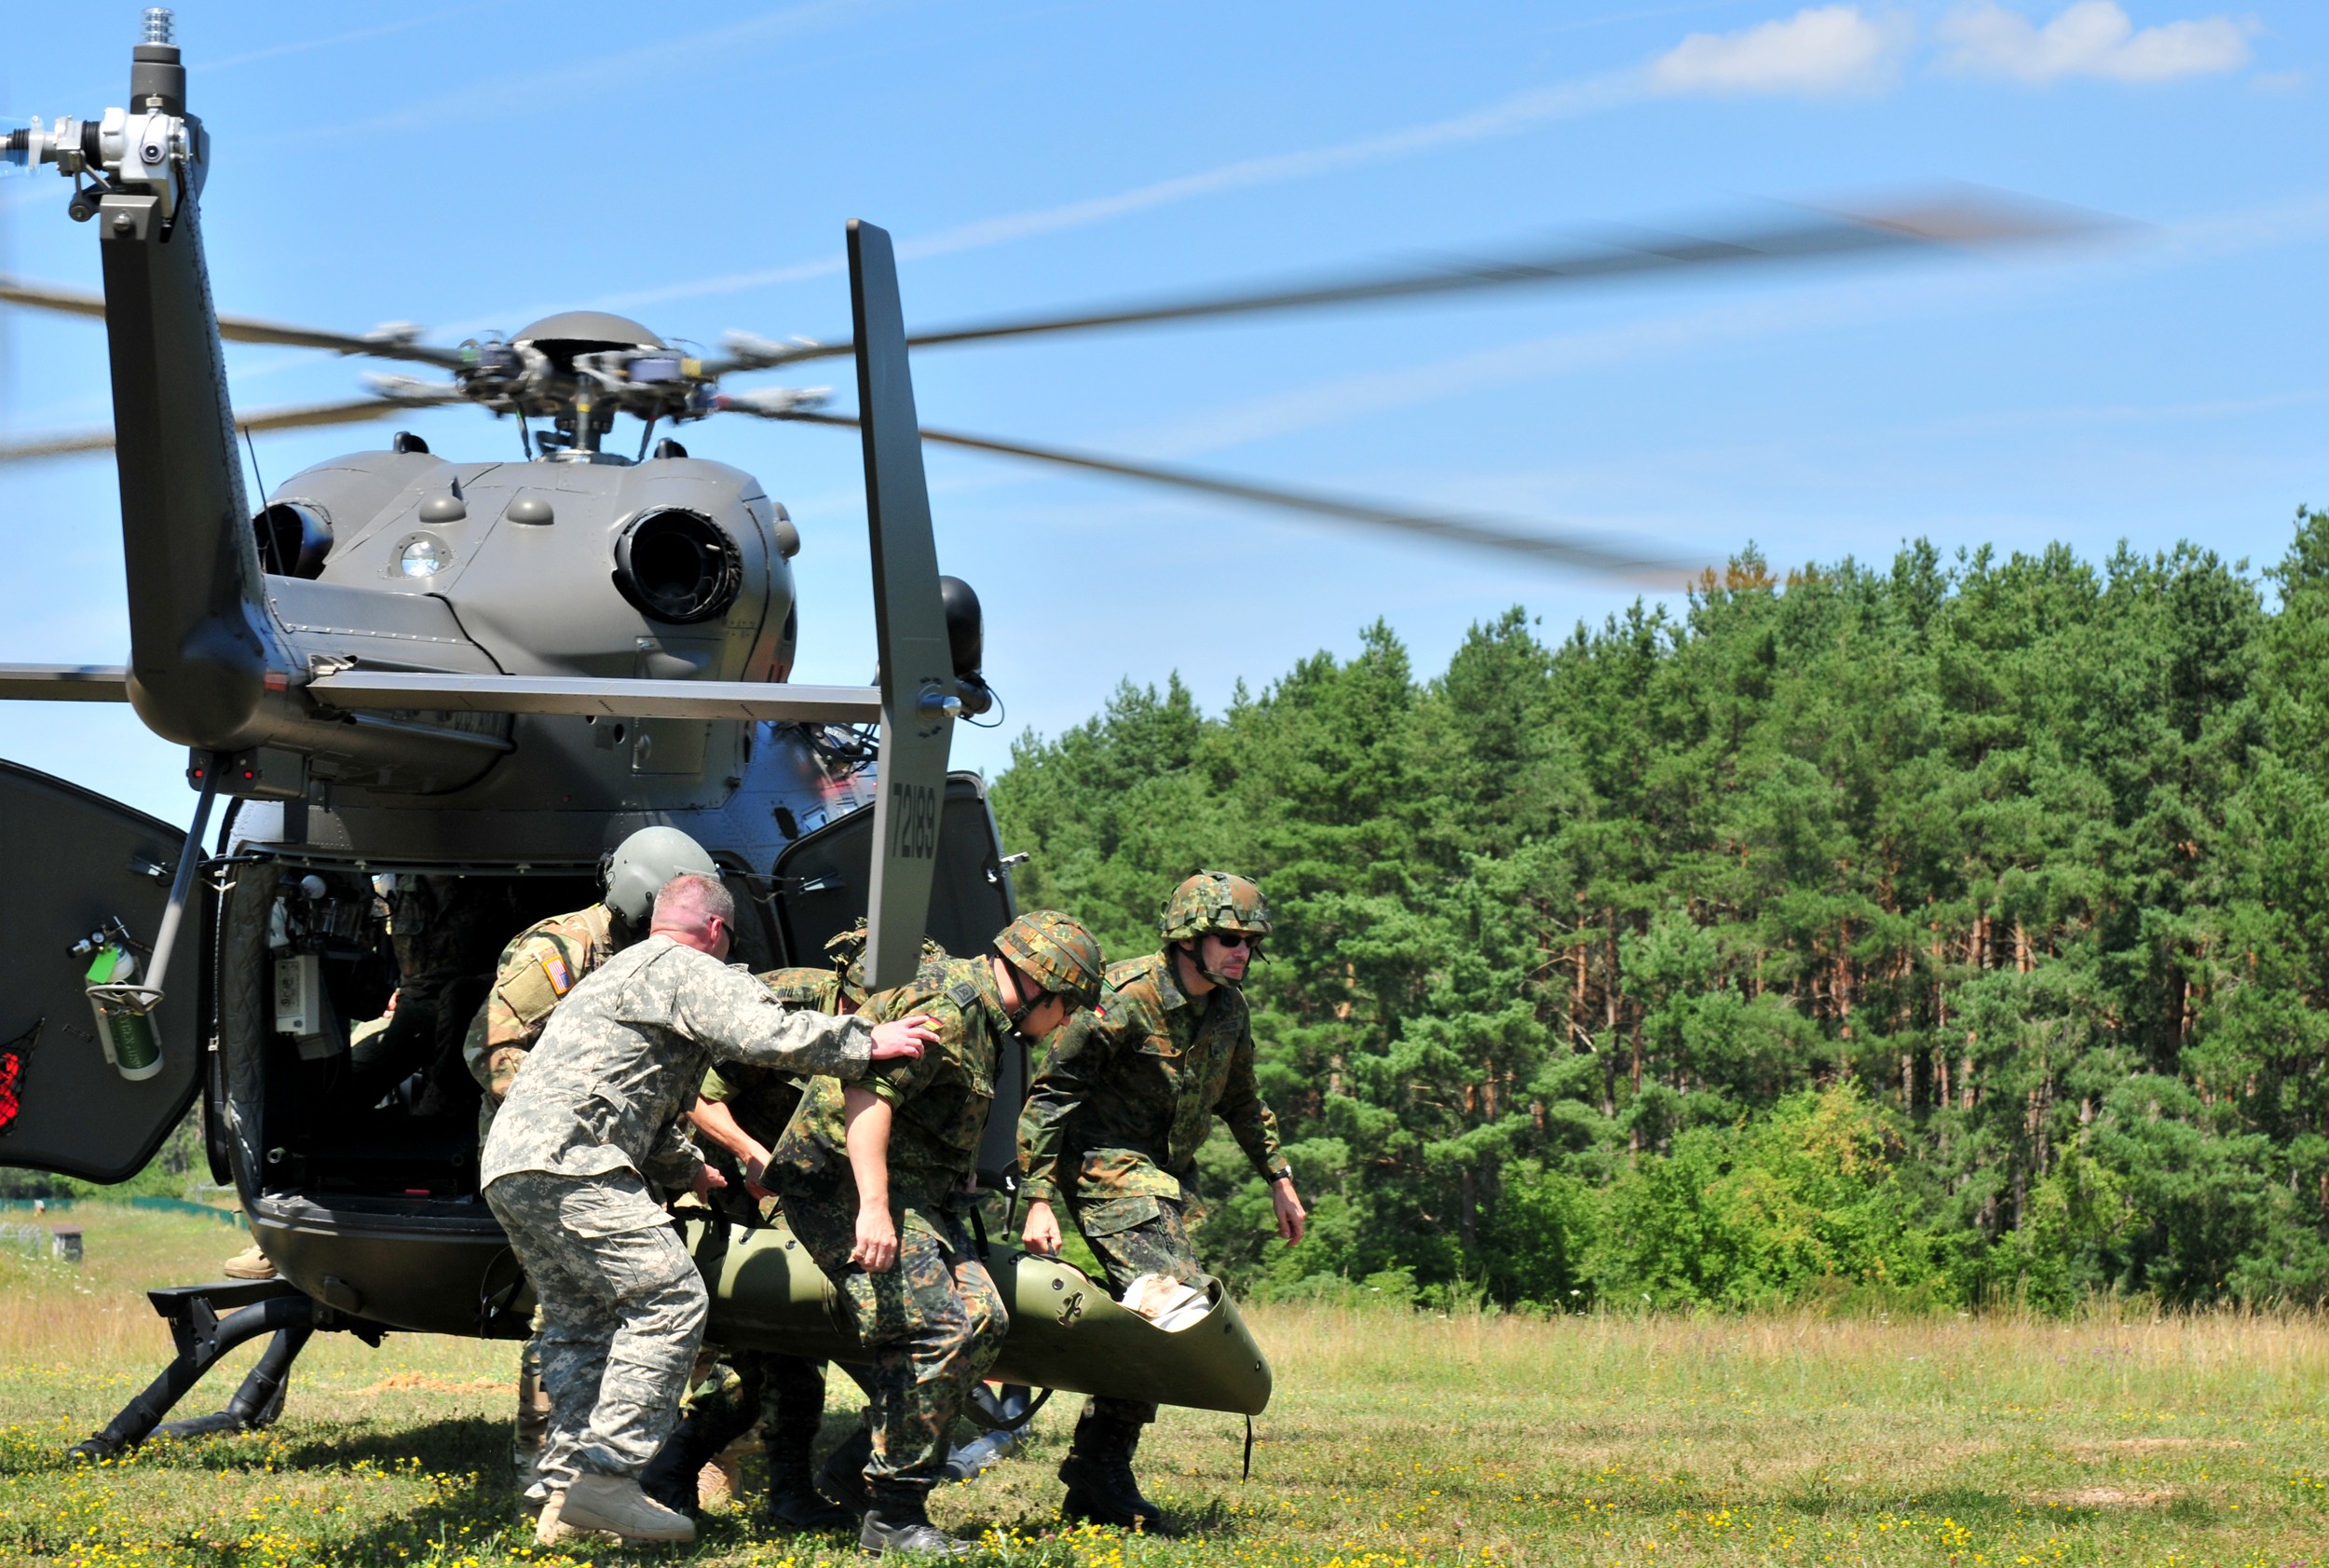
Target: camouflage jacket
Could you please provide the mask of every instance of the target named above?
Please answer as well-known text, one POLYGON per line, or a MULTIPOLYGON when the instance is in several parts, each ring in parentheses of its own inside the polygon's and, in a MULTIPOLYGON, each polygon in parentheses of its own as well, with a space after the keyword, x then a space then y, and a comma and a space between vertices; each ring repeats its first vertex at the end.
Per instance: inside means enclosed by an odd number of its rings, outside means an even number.
MULTIPOLYGON (((803 1093, 795 1076, 774 1068, 744 1063, 731 1063, 708 1070, 700 1091, 701 1098, 726 1106, 741 1128, 764 1147, 771 1146, 783 1131, 803 1093)), ((840 994, 840 972, 829 967, 781 969, 756 976, 771 996, 789 1010, 838 1013, 840 994)), ((707 1158, 731 1178, 738 1174, 726 1152, 699 1137, 707 1158)))
POLYGON ((830 1073, 862 1079, 869 1066, 870 1027, 865 1020, 788 1010, 746 973, 658 934, 608 959, 558 1006, 494 1123, 482 1159, 481 1186, 515 1170, 581 1177, 631 1169, 667 1190, 689 1186, 703 1162, 679 1132, 680 1117, 693 1106, 707 1067, 712 1060, 746 1062, 795 1073, 830 1073))
POLYGON ((1110 964, 1098 1010, 1081 1013, 1062 1029, 1031 1083, 1018 1127, 1024 1190, 1029 1199, 1058 1203, 1065 1189, 1088 1201, 1127 1196, 1179 1197, 1193 1181, 1195 1155, 1218 1112, 1265 1180, 1291 1175, 1279 1148, 1275 1117, 1257 1094, 1248 1008, 1240 990, 1220 986, 1201 1002, 1185 996, 1175 982, 1165 953, 1110 964))
POLYGON ((493 988, 470 1022, 464 1043, 464 1057, 473 1075, 485 1089, 487 1112, 507 1096, 512 1079, 563 997, 615 953, 612 911, 603 903, 541 920, 511 940, 500 953, 493 988))
MULTIPOLYGON (((886 1062, 869 1076, 865 1086, 893 1108, 888 1161, 892 1203, 936 1204, 973 1181, 1001 1052, 1013 1034, 986 959, 925 959, 912 983, 868 997, 861 1016, 879 1021, 925 1013, 936 1019, 941 1041, 917 1059, 886 1062)), ((767 1185, 781 1193, 815 1195, 850 1182, 842 1088, 832 1078, 812 1080, 770 1160, 767 1185)))

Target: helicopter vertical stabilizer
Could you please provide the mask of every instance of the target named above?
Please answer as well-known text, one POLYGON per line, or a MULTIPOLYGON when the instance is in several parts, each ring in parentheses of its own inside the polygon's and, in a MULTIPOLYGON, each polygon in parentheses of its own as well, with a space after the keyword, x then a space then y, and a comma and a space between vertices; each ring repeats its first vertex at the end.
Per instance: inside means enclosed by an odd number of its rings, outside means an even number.
POLYGON ((882 704, 880 770, 868 909, 870 939, 865 961, 870 989, 901 986, 914 975, 935 871, 952 722, 961 710, 940 584, 892 247, 886 230, 852 219, 848 233, 882 704))
POLYGON ((208 150, 199 124, 184 111, 184 73, 174 46, 148 43, 135 49, 132 103, 157 108, 129 116, 126 147, 95 212, 102 265, 131 630, 129 694, 142 718, 159 734, 198 747, 226 749, 251 743, 272 652, 251 534, 200 234, 197 200, 208 150))

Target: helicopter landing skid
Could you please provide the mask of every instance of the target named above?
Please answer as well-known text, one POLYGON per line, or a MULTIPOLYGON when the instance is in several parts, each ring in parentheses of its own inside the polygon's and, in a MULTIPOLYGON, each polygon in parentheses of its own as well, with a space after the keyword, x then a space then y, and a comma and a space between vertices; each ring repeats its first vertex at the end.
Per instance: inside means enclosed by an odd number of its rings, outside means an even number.
POLYGON ((376 1345, 384 1330, 373 1325, 350 1322, 281 1279, 232 1281, 149 1291, 156 1311, 170 1323, 178 1354, 165 1370, 102 1430, 68 1451, 74 1457, 108 1458, 157 1433, 180 1437, 257 1429, 272 1424, 280 1414, 291 1365, 318 1329, 344 1329, 376 1345), (271 1333, 274 1339, 221 1411, 162 1425, 162 1419, 222 1357, 250 1340, 271 1333))

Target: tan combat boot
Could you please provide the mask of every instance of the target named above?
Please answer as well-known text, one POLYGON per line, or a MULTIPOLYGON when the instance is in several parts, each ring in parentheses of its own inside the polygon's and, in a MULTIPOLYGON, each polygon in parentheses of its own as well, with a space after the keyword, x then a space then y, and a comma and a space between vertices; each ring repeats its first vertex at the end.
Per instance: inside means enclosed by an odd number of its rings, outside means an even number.
MULTIPOLYGON (((576 1477, 563 1496, 557 1521, 563 1529, 604 1531, 629 1542, 686 1543, 695 1539, 695 1524, 685 1515, 664 1507, 646 1495, 635 1478, 585 1474, 576 1477)), ((546 1506, 543 1518, 549 1519, 551 1510, 546 1506)))
POLYGON ((256 1281, 274 1278, 278 1271, 256 1244, 227 1261, 222 1266, 222 1273, 230 1279, 256 1281))

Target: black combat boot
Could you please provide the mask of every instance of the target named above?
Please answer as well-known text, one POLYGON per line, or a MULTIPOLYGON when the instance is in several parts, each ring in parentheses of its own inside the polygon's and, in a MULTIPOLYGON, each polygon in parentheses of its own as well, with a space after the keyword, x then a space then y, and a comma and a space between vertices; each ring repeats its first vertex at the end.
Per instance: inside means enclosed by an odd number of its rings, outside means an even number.
POLYGON ((770 1476, 768 1492, 760 1515, 761 1527, 771 1533, 791 1534, 838 1530, 858 1522, 863 1511, 853 1512, 842 1508, 821 1494, 811 1479, 811 1466, 806 1454, 780 1459, 772 1451, 769 1458, 770 1476))
POLYGON ((1070 1452, 1059 1466, 1058 1477, 1069 1488, 1061 1508, 1067 1518, 1162 1534, 1167 1526, 1164 1513, 1140 1493, 1130 1463, 1140 1438, 1140 1424, 1101 1414, 1087 1407, 1075 1428, 1070 1452))
POLYGON ((864 1517, 858 1542, 863 1549, 886 1555, 892 1552, 960 1558, 971 1555, 973 1545, 942 1533, 930 1521, 926 1510, 926 1488, 885 1483, 873 1493, 872 1506, 864 1517))
POLYGON ((691 1412, 683 1417, 639 1477, 640 1489, 654 1501, 674 1510, 692 1515, 700 1511, 698 1479, 702 1466, 725 1448, 729 1438, 691 1412))
POLYGON ((864 1473, 873 1452, 870 1430, 861 1425, 829 1456, 817 1475, 820 1492, 854 1516, 861 1518, 872 1507, 872 1500, 864 1473))

